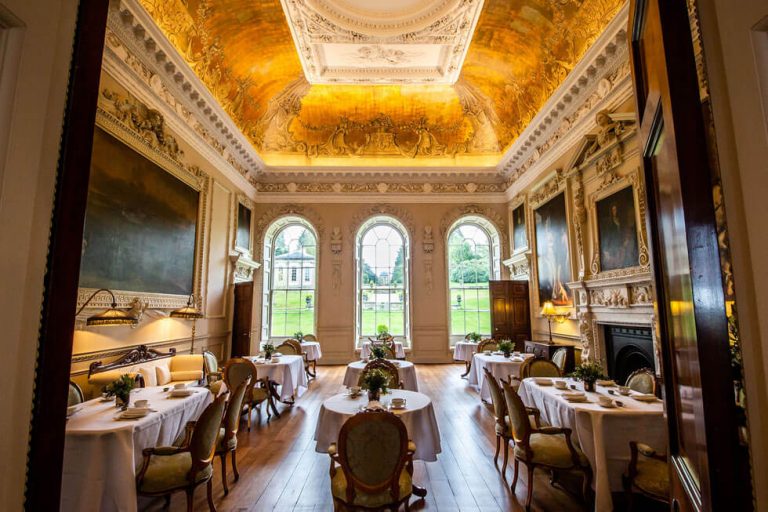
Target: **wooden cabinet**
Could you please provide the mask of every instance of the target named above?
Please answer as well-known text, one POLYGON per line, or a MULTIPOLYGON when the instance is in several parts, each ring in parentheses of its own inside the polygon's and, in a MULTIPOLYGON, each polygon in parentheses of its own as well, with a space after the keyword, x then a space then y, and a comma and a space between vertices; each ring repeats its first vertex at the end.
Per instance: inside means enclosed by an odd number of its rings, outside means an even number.
POLYGON ((544 341, 537 341, 525 340, 525 352, 534 354, 535 357, 545 358, 552 361, 552 357, 557 350, 562 348, 566 350, 566 358, 564 370, 564 373, 569 373, 573 371, 575 364, 575 353, 574 346, 551 343, 544 341))
POLYGON ((517 351, 523 351, 525 341, 531 337, 529 294, 528 281, 489 281, 491 307, 491 322, 492 338, 497 339, 511 339, 514 343, 517 351))
POLYGON ((253 304, 253 282, 243 282, 235 284, 234 297, 234 309, 232 331, 232 345, 231 356, 236 357, 250 355, 251 349, 252 312, 253 304))

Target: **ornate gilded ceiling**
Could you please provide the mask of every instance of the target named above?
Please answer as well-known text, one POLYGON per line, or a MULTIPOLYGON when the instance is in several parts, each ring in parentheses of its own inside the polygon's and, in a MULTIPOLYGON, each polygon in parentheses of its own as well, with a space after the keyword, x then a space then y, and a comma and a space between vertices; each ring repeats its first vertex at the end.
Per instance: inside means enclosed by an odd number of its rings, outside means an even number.
MULTIPOLYGON (((140 0, 143 6, 250 141, 268 166, 434 166, 457 165, 464 167, 494 166, 620 8, 624 0, 485 0, 458 80, 452 85, 312 85, 307 81, 280 0, 140 0)), ((397 0, 396 4, 407 4, 410 0, 397 0)), ((308 0, 292 0, 295 5, 308 0)))

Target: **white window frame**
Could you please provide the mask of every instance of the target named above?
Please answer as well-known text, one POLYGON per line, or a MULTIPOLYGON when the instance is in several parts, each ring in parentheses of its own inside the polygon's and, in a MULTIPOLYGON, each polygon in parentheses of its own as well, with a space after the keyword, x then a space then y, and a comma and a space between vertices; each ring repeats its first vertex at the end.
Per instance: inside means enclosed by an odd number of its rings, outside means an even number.
POLYGON ((410 234, 407 228, 396 218, 388 215, 376 215, 364 222, 358 229, 355 240, 355 263, 356 274, 355 290, 356 296, 355 305, 356 311, 355 348, 361 348, 363 342, 368 340, 369 334, 362 334, 362 295, 363 291, 362 284, 362 240, 367 231, 376 226, 382 225, 393 227, 403 239, 404 266, 403 273, 403 288, 404 336, 395 336, 396 340, 402 342, 404 347, 411 348, 411 329, 410 324, 411 314, 410 287, 411 261, 410 234))
MULTIPOLYGON (((449 240, 454 231, 461 226, 469 224, 481 229, 485 232, 489 239, 491 256, 490 261, 491 268, 489 274, 492 280, 496 280, 500 279, 501 273, 501 243, 499 232, 497 228, 490 220, 483 216, 479 215, 466 215, 455 220, 446 233, 445 244, 447 300, 449 347, 454 347, 456 342, 463 340, 466 333, 456 334, 451 334, 452 324, 451 310, 450 249, 449 240)), ((481 335, 490 337, 492 333, 480 333, 481 335)))

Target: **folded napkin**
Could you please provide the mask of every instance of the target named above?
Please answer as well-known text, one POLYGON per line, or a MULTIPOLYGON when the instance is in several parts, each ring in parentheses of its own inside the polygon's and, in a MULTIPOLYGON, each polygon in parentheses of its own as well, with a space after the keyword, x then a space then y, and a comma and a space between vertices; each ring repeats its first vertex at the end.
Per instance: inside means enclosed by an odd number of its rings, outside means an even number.
POLYGON ((562 394, 563 397, 567 399, 571 399, 582 398, 586 397, 586 393, 579 391, 564 391, 562 394))
POLYGON ((378 401, 369 401, 366 407, 366 409, 371 410, 385 410, 385 409, 382 404, 378 401))

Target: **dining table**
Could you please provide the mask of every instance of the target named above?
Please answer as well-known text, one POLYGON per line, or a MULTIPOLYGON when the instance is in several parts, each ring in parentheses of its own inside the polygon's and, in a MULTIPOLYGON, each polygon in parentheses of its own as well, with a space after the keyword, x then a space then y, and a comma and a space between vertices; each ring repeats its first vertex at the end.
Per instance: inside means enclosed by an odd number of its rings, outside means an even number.
POLYGON ((485 402, 490 402, 491 398, 490 389, 485 377, 484 369, 488 368, 492 375, 498 379, 507 379, 511 376, 518 377, 520 368, 525 361, 533 356, 533 354, 515 353, 508 358, 500 353, 487 353, 483 352, 474 354, 468 383, 480 393, 481 400, 485 402))
POLYGON ((467 377, 471 370, 472 359, 477 350, 479 343, 465 340, 456 342, 454 346, 454 350, 453 359, 456 361, 461 361, 465 363, 466 369, 465 373, 461 375, 462 378, 467 377))
POLYGON ((135 475, 143 460, 142 451, 146 448, 171 445, 184 430, 187 422, 196 420, 213 399, 212 393, 206 388, 190 387, 191 393, 188 397, 172 398, 169 387, 156 386, 135 389, 131 392, 130 404, 137 400, 147 400, 152 412, 143 417, 131 420, 119 419, 120 411, 115 405, 115 399, 98 398, 84 402, 68 419, 66 424, 60 510, 83 512, 111 511, 132 512, 137 511, 137 497, 135 475))
MULTIPOLYGON (((398 360, 387 360, 392 364, 397 367, 400 381, 404 389, 412 391, 419 391, 415 365, 411 362, 398 360)), ((368 362, 368 360, 361 360, 348 363, 344 378, 343 383, 346 387, 359 386, 359 380, 363 370, 368 362)))
POLYGON ((307 361, 316 361, 322 358, 322 354, 321 347, 319 342, 315 341, 301 341, 300 344, 302 348, 302 352, 307 356, 307 361))
MULTIPOLYGON (((592 467, 595 496, 595 510, 601 512, 613 510, 612 492, 623 491, 622 475, 627 469, 630 459, 630 441, 643 442, 663 454, 667 449, 667 430, 663 415, 663 406, 661 400, 639 401, 639 394, 632 391, 629 396, 618 395, 616 386, 603 386, 597 385, 594 392, 586 392, 587 402, 570 402, 562 396, 563 391, 551 385, 540 385, 533 379, 524 379, 517 391, 525 405, 539 409, 542 421, 552 426, 569 428, 573 431, 572 439, 584 453, 592 467), (598 399, 602 394, 612 398, 616 406, 608 408, 599 404, 598 399)), ((562 379, 579 391, 583 391, 583 385, 571 379, 562 379)))
MULTIPOLYGON (((405 352, 403 343, 399 341, 392 342, 395 353, 395 357, 398 359, 405 359, 405 352)), ((370 358, 371 354, 371 347, 374 342, 368 341, 364 341, 361 346, 361 359, 366 359, 370 358)))
POLYGON ((275 398, 285 403, 292 403, 306 391, 308 387, 308 379, 305 369, 303 356, 295 355, 273 355, 271 359, 267 360, 262 356, 251 356, 250 358, 257 367, 257 378, 261 379, 266 377, 277 386, 275 398))
MULTIPOLYGON (((389 409, 402 420, 406 427, 409 439, 415 443, 416 449, 413 459, 425 461, 437 461, 437 456, 441 451, 440 434, 432 402, 428 396, 419 392, 404 390, 391 390, 386 394, 382 395, 380 402, 383 407, 387 408, 393 398, 404 398, 407 406, 403 409, 389 409)), ((326 453, 330 445, 337 442, 340 431, 345 421, 364 409, 369 404, 367 393, 362 393, 355 397, 348 393, 342 393, 330 397, 322 403, 318 417, 314 438, 316 442, 316 451, 320 453, 326 453)))

